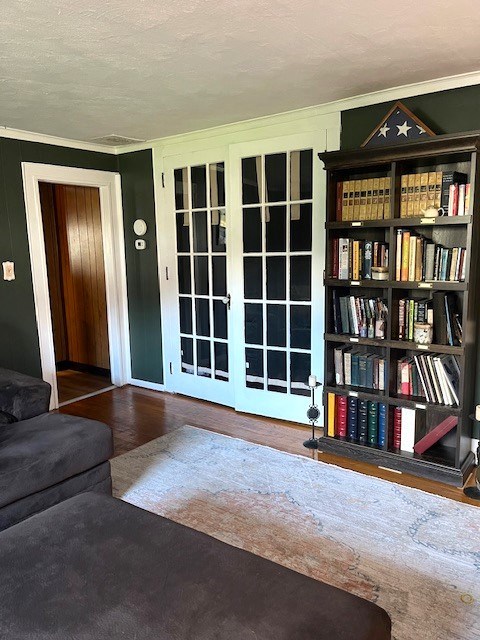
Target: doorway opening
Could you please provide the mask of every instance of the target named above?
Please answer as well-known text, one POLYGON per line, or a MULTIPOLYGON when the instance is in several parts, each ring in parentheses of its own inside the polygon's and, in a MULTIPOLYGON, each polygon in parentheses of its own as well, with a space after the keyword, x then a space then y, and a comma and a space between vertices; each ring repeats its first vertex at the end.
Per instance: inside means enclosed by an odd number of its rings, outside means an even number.
POLYGON ((38 181, 45 247, 55 359, 56 377, 59 406, 112 388, 106 291, 105 266, 99 188, 38 181))

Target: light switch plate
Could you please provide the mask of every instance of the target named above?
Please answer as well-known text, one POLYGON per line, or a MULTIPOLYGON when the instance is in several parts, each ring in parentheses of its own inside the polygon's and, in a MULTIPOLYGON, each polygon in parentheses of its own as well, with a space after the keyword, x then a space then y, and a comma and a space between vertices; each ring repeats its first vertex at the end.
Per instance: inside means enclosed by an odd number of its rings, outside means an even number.
POLYGON ((11 281, 15 280, 14 262, 7 261, 2 263, 3 271, 3 279, 6 281, 11 281))

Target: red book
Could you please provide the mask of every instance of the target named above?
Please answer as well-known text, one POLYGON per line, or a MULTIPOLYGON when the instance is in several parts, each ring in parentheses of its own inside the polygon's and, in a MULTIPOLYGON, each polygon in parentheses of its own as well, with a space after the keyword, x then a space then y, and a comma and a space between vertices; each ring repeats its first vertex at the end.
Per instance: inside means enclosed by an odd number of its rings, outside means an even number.
POLYGON ((347 433, 347 415, 348 411, 347 406, 347 397, 345 396, 337 395, 336 400, 337 405, 336 408, 336 435, 342 437, 346 437, 347 433))
POLYGON ((393 448, 400 449, 401 445, 401 437, 402 417, 401 408, 396 406, 394 410, 393 423, 393 448))
POLYGON ((449 189, 448 212, 448 216, 458 216, 458 206, 459 184, 451 184, 449 189))
POLYGON ((332 268, 331 272, 332 274, 332 278, 339 278, 339 238, 334 238, 332 245, 332 268))
POLYGON ((453 429, 458 423, 458 418, 454 416, 449 416, 440 423, 440 424, 433 429, 414 445, 414 451, 417 453, 422 454, 453 429))
POLYGON ((337 181, 336 203, 336 220, 338 221, 342 221, 343 194, 343 182, 339 181, 338 183, 337 181))

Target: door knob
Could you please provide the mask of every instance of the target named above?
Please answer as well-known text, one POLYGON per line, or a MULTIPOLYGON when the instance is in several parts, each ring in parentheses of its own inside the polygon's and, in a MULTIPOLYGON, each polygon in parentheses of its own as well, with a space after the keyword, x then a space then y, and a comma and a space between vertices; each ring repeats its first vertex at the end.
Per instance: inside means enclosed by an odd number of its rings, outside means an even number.
POLYGON ((227 309, 230 309, 231 303, 231 295, 229 294, 227 294, 227 296, 222 298, 222 302, 227 306, 227 309))

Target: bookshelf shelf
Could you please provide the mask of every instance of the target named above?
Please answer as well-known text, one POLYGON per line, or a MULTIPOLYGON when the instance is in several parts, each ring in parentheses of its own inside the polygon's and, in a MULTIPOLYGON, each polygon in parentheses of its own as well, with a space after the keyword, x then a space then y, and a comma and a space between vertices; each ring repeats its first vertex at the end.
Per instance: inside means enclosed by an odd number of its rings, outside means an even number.
POLYGON ((433 291, 441 290, 450 291, 465 291, 468 287, 467 282, 449 281, 416 282, 414 281, 394 281, 390 280, 386 281, 372 280, 361 280, 357 281, 349 280, 342 280, 334 278, 325 278, 325 285, 333 287, 353 287, 358 288, 403 289, 433 291))
POLYGON ((356 344, 373 346, 378 347, 388 347, 396 349, 417 351, 421 353, 437 353, 457 355, 462 356, 465 348, 461 346, 439 345, 441 344, 420 345, 414 342, 403 340, 393 340, 381 339, 363 338, 342 334, 327 333, 323 335, 326 342, 335 342, 347 344, 356 344))
MULTIPOLYGON (((479 218, 480 212, 480 131, 467 134, 439 136, 424 141, 377 149, 319 153, 327 173, 325 292, 325 372, 324 379, 325 435, 320 439, 319 450, 460 486, 464 483, 476 463, 471 446, 475 393, 477 320, 479 300, 480 240, 479 218), (423 185, 435 172, 438 177, 423 188, 432 203, 439 174, 443 198, 447 175, 462 176, 467 186, 460 189, 461 179, 450 178, 457 194, 469 193, 469 199, 459 200, 467 215, 447 215, 430 218, 415 215, 422 207, 407 209, 413 216, 406 217, 406 176, 423 185), (462 281, 444 280, 420 280, 398 281, 397 249, 404 251, 399 239, 409 235, 424 248, 432 243, 447 261, 435 274, 461 276, 462 281), (434 309, 434 339, 445 344, 420 345, 412 341, 395 339, 403 332, 403 309, 410 299, 416 308, 434 309), (337 331, 345 331, 344 312, 353 313, 354 332, 350 315, 350 333, 359 333, 355 305, 360 304, 359 314, 368 312, 368 299, 383 300, 389 312, 383 339, 360 337, 337 331), (427 401, 423 396, 399 395, 403 362, 415 364, 419 379, 422 366, 438 387, 429 399, 448 400, 448 383, 458 396, 458 406, 427 401), (384 381, 385 391, 371 390, 372 369, 367 370, 367 386, 355 387, 338 384, 336 358, 342 361, 347 352, 364 367, 373 367, 374 386, 378 386, 378 378, 384 381), (363 273, 369 274, 363 253, 368 244, 379 246, 382 254, 372 251, 384 273, 388 273, 388 280, 361 279, 363 273), (354 248, 347 273, 339 263, 339 244, 354 248), (351 203, 357 201, 357 182, 368 182, 360 190, 360 208, 365 192, 363 215, 352 215, 351 203), (449 334, 437 333, 437 317, 442 316, 440 302, 445 304, 449 334), (377 219, 342 219, 342 216, 369 218, 369 201, 375 216, 375 183, 379 184, 377 219), (424 437, 430 446, 421 454, 411 451, 424 437), (364 444, 367 421, 379 431, 368 431, 369 445, 364 444), (454 365, 454 377, 441 371, 450 364, 454 365), (356 279, 340 279, 331 275, 356 274, 356 279), (383 186, 385 220, 380 205, 383 186), (333 313, 341 301, 341 317, 333 313), (360 242, 360 259, 355 253, 360 242), (399 443, 399 422, 401 426, 401 447, 399 443), (402 438, 408 427, 408 438, 402 438), (456 333, 452 340, 454 324, 456 333)), ((410 274, 428 274, 428 254, 416 252, 427 262, 411 262, 410 274)), ((423 380, 417 383, 410 378, 410 391, 422 393, 423 380)))

